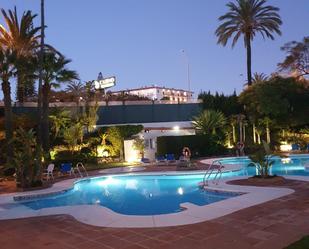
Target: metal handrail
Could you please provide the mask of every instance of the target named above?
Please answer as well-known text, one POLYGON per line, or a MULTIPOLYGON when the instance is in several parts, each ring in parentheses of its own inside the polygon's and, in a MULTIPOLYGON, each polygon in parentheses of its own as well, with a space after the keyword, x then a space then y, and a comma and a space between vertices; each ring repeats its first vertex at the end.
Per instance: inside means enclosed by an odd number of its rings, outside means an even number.
POLYGON ((217 185, 222 176, 222 170, 224 167, 224 165, 222 165, 221 160, 214 160, 211 164, 206 171, 204 175, 203 182, 203 186, 208 186, 208 182, 210 178, 210 177, 213 173, 213 172, 217 171, 217 172, 214 177, 213 182, 214 184, 217 179, 217 185), (217 163, 219 164, 219 168, 213 168, 213 166, 217 163))
POLYGON ((80 169, 81 167, 84 172, 86 177, 87 175, 88 177, 88 173, 82 162, 78 162, 76 165, 76 169, 82 179, 84 177, 82 171, 80 169))

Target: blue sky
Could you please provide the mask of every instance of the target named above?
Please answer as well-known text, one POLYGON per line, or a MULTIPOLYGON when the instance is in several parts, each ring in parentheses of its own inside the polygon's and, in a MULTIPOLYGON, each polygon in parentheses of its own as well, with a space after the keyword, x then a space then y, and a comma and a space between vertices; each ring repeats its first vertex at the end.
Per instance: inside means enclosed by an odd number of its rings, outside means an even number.
MULTIPOLYGON (((100 71, 106 76, 116 75, 117 79, 117 85, 114 90, 131 88, 154 84, 168 87, 187 88, 186 67, 186 59, 181 50, 185 49, 189 59, 191 71, 191 89, 197 94, 202 90, 218 91, 230 94, 235 89, 240 92, 245 81, 246 69, 246 53, 241 39, 234 49, 217 45, 214 33, 219 23, 217 18, 226 12, 226 0, 88 0, 45 0, 46 10, 46 40, 73 61, 69 67, 78 71, 82 81, 94 80, 100 71)), ((259 36, 253 41, 253 72, 261 72, 268 74, 276 70, 278 62, 283 61, 284 55, 280 48, 285 43, 292 40, 300 40, 308 34, 309 5, 308 0, 268 0, 269 4, 279 7, 283 23, 281 30, 283 34, 274 41, 264 40, 259 36)), ((5 9, 12 8, 16 5, 19 13, 29 9, 39 14, 40 0, 0 0, 0 7, 5 9)), ((4 19, 0 18, 1 24, 4 19)))

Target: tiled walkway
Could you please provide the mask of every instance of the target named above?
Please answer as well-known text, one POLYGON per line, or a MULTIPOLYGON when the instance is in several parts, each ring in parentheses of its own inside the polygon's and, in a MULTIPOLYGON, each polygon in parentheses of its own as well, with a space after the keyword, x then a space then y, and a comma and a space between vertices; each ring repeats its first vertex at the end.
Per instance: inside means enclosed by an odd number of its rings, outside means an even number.
POLYGON ((294 194, 290 195, 253 207, 210 221, 197 224, 177 227, 142 229, 118 229, 94 227, 80 223, 67 216, 57 216, 5 221, 0 221, 0 248, 7 249, 19 248, 26 249, 66 249, 79 248, 88 249, 109 248, 126 249, 160 248, 197 249, 201 248, 218 249, 248 249, 252 248, 267 249, 280 249, 309 233, 309 182, 288 181, 283 185, 297 190, 294 194))

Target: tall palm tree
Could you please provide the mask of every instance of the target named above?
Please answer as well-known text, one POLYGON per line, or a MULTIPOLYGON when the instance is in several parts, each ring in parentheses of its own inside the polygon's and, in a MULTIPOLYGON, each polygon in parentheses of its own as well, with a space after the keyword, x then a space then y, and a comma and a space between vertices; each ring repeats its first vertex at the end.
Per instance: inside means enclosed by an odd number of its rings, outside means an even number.
POLYGON ((0 25, 0 45, 10 49, 16 53, 17 59, 15 62, 15 66, 17 70, 16 74, 17 76, 17 100, 22 103, 24 102, 25 93, 26 93, 25 89, 29 88, 29 84, 33 89, 34 83, 34 78, 33 78, 35 69, 32 64, 36 61, 30 58, 35 56, 35 52, 38 47, 38 43, 40 36, 38 33, 40 31, 40 27, 33 27, 33 22, 37 15, 35 15, 30 11, 23 12, 23 13, 19 21, 16 6, 13 10, 8 10, 7 13, 4 9, 0 9, 7 26, 7 29, 0 25))
POLYGON ((0 46, 0 78, 2 82, 2 89, 4 97, 4 101, 5 123, 5 133, 7 153, 7 164, 11 166, 13 158, 13 146, 9 146, 9 142, 11 142, 13 135, 12 113, 11 98, 11 90, 10 81, 11 77, 15 74, 15 68, 14 64, 16 60, 16 56, 12 50, 0 46))
MULTIPOLYGON (((42 146, 44 140, 43 137, 43 131, 42 133, 43 127, 43 119, 42 112, 43 114, 42 98, 43 98, 42 94, 43 74, 44 53, 44 49, 45 43, 44 39, 45 37, 45 17, 44 0, 41 0, 40 8, 41 10, 41 32, 40 41, 39 60, 39 64, 38 86, 38 100, 37 104, 38 118, 38 123, 37 140, 39 145, 42 146)), ((48 128, 48 120, 46 122, 46 127, 44 128, 48 128)), ((48 119, 48 114, 47 112, 46 116, 47 115, 46 119, 48 119)), ((45 136, 47 136, 46 133, 45 136)))
POLYGON ((67 59, 60 54, 53 51, 45 51, 44 54, 44 58, 42 72, 42 83, 43 81, 42 90, 42 143, 44 151, 48 153, 49 147, 49 100, 51 88, 56 88, 60 87, 60 83, 69 82, 75 79, 78 79, 78 74, 74 71, 70 70, 66 68, 67 64, 71 62, 71 60, 67 59))
POLYGON ((237 119, 237 115, 232 115, 229 117, 229 121, 232 128, 232 137, 233 143, 235 146, 236 142, 236 131, 237 119))
POLYGON ((224 127, 226 124, 226 119, 223 113, 219 111, 211 110, 205 110, 198 116, 193 118, 193 126, 202 133, 205 134, 216 134, 217 130, 224 127))
POLYGON ((252 85, 251 62, 251 42, 257 33, 261 34, 263 38, 267 37, 274 41, 274 34, 281 35, 280 26, 282 23, 279 13, 278 15, 279 8, 268 5, 266 0, 236 0, 236 3, 230 1, 226 6, 230 9, 226 14, 219 17, 219 21, 223 23, 219 26, 215 32, 218 38, 218 44, 226 46, 228 40, 232 38, 232 47, 234 47, 240 37, 243 36, 244 40, 244 44, 247 51, 247 74, 248 86, 252 85))

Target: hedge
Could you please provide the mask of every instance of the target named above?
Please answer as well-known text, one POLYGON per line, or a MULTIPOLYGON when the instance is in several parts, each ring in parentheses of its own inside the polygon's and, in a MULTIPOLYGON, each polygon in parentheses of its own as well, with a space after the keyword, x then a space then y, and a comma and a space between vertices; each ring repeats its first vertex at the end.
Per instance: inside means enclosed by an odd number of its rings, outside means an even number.
POLYGON ((174 154, 177 158, 182 155, 182 151, 183 147, 190 147, 192 157, 202 157, 220 155, 224 155, 228 153, 228 149, 219 143, 217 139, 211 136, 201 135, 192 135, 188 136, 165 136, 157 138, 157 156, 163 156, 167 154, 174 154))

